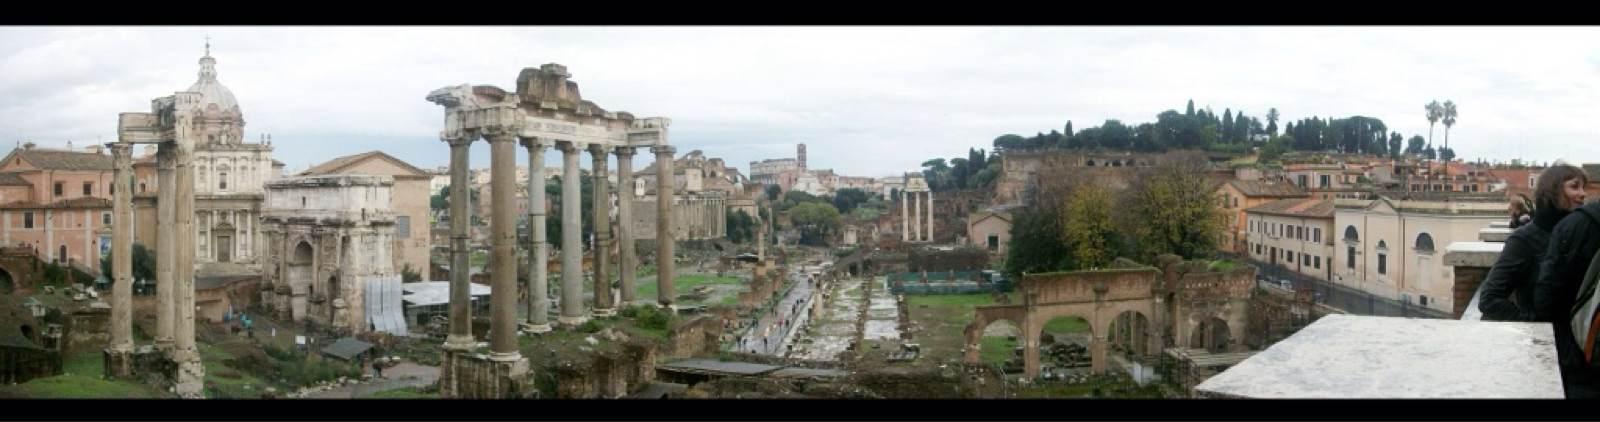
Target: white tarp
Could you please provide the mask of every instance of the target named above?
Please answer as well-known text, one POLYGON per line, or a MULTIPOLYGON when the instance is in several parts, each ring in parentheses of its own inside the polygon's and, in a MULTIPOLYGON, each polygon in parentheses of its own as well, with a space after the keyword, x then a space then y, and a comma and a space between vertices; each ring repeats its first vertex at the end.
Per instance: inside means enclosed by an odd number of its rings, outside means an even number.
MULTIPOLYGON (((403 299, 407 307, 429 306, 447 304, 449 300, 449 281, 429 281, 425 282, 402 283, 400 287, 404 293, 403 299)), ((491 290, 490 286, 470 283, 470 296, 477 297, 489 296, 491 290)))
POLYGON ((401 336, 407 335, 407 329, 401 309, 401 296, 400 292, 401 278, 397 276, 369 276, 361 278, 366 292, 365 304, 368 322, 375 331, 384 332, 401 336))

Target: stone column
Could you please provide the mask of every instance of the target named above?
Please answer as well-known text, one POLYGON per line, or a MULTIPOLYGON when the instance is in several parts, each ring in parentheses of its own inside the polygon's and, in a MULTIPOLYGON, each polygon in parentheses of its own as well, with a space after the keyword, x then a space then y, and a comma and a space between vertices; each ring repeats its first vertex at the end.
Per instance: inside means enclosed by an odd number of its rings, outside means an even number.
POLYGON ((900 192, 902 207, 902 242, 908 242, 911 240, 910 233, 910 222, 912 218, 910 214, 909 205, 910 196, 908 192, 903 190, 900 192))
POLYGON ((934 241, 934 214, 935 216, 933 205, 932 191, 931 190, 926 193, 927 197, 928 210, 927 221, 927 225, 926 240, 930 242, 934 241))
POLYGON ((564 325, 575 326, 583 323, 589 318, 582 305, 581 197, 581 188, 578 161, 580 152, 575 144, 569 141, 560 141, 557 146, 563 153, 562 200, 561 265, 562 269, 560 311, 559 322, 564 325))
POLYGON ((194 141, 181 138, 177 141, 174 215, 175 223, 172 229, 178 235, 174 248, 175 258, 174 276, 176 288, 175 299, 174 347, 173 360, 177 362, 177 374, 174 389, 181 397, 200 397, 203 387, 204 368, 195 343, 195 327, 194 272, 196 252, 196 233, 193 221, 195 217, 195 170, 192 164, 194 141))
POLYGON ((471 326, 469 251, 469 230, 471 219, 469 208, 470 200, 469 184, 470 160, 470 145, 478 136, 476 132, 464 131, 461 137, 442 139, 450 145, 450 173, 451 178, 450 193, 450 221, 451 241, 449 327, 445 348, 456 350, 467 350, 473 348, 476 342, 472 335, 471 326))
POLYGON ((131 143, 117 142, 108 144, 112 153, 114 166, 113 187, 113 208, 112 273, 113 279, 110 337, 105 372, 112 377, 124 377, 131 374, 131 354, 133 350, 131 301, 132 287, 132 236, 131 199, 132 193, 129 189, 132 173, 131 143))
POLYGON ((675 148, 669 145, 652 146, 652 152, 656 154, 657 172, 657 268, 658 302, 665 307, 672 307, 676 295, 673 290, 674 272, 674 248, 675 238, 672 232, 672 209, 674 192, 673 167, 675 148))
POLYGON ((608 170, 609 146, 591 143, 588 147, 593 159, 591 172, 593 187, 593 219, 595 241, 593 251, 594 315, 599 316, 611 316, 615 314, 610 278, 607 275, 607 271, 611 241, 610 234, 610 196, 608 186, 608 170))
POLYGON ((551 331, 548 319, 549 308, 548 289, 548 249, 545 217, 546 213, 545 183, 543 178, 545 145, 539 139, 525 138, 521 141, 528 151, 529 161, 529 204, 530 245, 528 249, 530 255, 529 316, 523 330, 533 333, 542 333, 551 331))
POLYGON ((174 341, 175 319, 175 293, 177 289, 174 279, 174 267, 176 262, 175 243, 179 235, 172 229, 175 224, 176 181, 175 176, 175 145, 170 142, 159 143, 157 154, 157 204, 156 257, 157 322, 156 346, 165 351, 170 351, 174 341))
POLYGON ((517 275, 515 215, 515 170, 515 133, 508 128, 501 127, 485 133, 490 147, 492 207, 493 211, 490 224, 493 269, 490 273, 491 289, 490 358, 499 361, 513 361, 521 358, 518 346, 516 329, 517 275))
POLYGON ((768 230, 767 227, 767 220, 760 217, 761 206, 757 204, 757 215, 755 216, 758 220, 756 237, 757 247, 758 265, 765 261, 765 236, 768 230))
POLYGON ((616 147, 618 178, 618 202, 619 268, 618 272, 621 291, 621 306, 627 306, 636 300, 635 282, 637 270, 636 264, 635 237, 632 216, 632 209, 634 198, 634 184, 632 168, 632 159, 636 151, 634 147, 616 147))
POLYGON ((913 204, 909 206, 912 211, 912 222, 910 222, 910 230, 912 230, 912 240, 918 241, 922 241, 922 192, 910 193, 910 200, 913 204))

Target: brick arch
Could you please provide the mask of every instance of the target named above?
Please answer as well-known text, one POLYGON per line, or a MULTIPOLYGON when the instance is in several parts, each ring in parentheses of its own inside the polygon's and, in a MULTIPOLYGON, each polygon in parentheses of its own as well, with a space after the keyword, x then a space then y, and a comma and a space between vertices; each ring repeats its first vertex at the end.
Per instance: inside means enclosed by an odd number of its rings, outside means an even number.
POLYGON ((966 345, 964 353, 964 362, 970 364, 980 363, 979 347, 983 336, 983 331, 992 323, 1003 320, 1011 323, 1018 328, 1019 336, 1023 338, 1025 343, 1030 336, 1029 326, 1025 324, 1028 320, 1026 307, 1022 305, 993 305, 976 307, 973 321, 965 328, 965 337, 966 345))

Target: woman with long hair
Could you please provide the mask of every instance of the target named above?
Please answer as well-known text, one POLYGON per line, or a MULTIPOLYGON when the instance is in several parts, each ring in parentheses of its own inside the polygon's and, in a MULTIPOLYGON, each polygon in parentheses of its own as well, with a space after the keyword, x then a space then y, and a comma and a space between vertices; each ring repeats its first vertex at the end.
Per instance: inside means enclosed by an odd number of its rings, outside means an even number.
POLYGON ((1583 204, 1586 198, 1584 188, 1588 182, 1586 174, 1578 167, 1559 163, 1542 172, 1536 181, 1534 202, 1529 223, 1519 226, 1506 241, 1501 254, 1487 276, 1482 289, 1479 306, 1485 320, 1514 321, 1536 321, 1533 306, 1533 283, 1538 279, 1541 260, 1549 243, 1551 230, 1564 217, 1583 204))

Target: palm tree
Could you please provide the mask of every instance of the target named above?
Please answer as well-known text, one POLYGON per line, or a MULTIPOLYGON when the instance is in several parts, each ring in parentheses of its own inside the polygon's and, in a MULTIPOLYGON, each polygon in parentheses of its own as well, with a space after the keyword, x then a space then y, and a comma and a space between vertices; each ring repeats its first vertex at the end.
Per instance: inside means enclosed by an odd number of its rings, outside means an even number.
POLYGON ((1430 133, 1427 146, 1431 148, 1431 138, 1433 134, 1434 125, 1442 116, 1443 112, 1443 108, 1437 100, 1435 100, 1425 105, 1427 119, 1430 123, 1430 133))
POLYGON ((1444 146, 1445 148, 1449 148, 1448 139, 1448 134, 1450 129, 1454 124, 1458 115, 1456 106, 1451 100, 1447 100, 1442 106, 1441 113, 1442 123, 1446 126, 1444 146))

